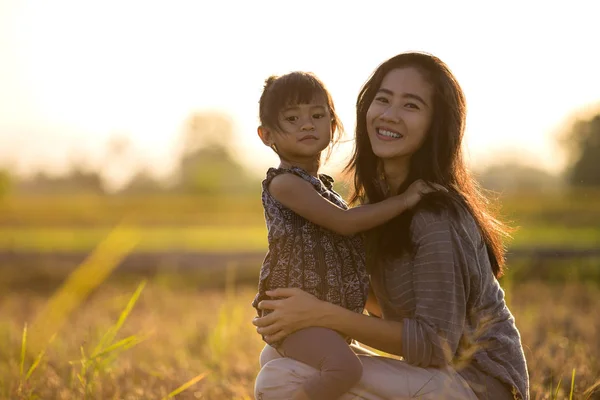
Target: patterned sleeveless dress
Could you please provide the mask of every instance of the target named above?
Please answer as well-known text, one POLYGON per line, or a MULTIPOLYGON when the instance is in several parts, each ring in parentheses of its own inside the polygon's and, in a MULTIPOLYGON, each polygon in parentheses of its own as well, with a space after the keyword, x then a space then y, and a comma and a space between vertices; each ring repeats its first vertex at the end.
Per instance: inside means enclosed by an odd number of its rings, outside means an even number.
POLYGON ((321 173, 318 178, 297 167, 288 169, 278 168, 270 168, 262 185, 262 203, 264 208, 269 247, 261 269, 257 295, 252 303, 261 317, 269 313, 257 308, 259 302, 269 298, 264 292, 278 288, 299 288, 319 298, 361 314, 365 305, 368 292, 369 280, 366 270, 364 245, 362 235, 344 236, 331 231, 307 220, 285 207, 269 194, 268 187, 272 179, 280 174, 291 173, 309 182, 320 195, 331 202, 344 209, 348 208, 342 197, 333 190, 333 178, 321 173))

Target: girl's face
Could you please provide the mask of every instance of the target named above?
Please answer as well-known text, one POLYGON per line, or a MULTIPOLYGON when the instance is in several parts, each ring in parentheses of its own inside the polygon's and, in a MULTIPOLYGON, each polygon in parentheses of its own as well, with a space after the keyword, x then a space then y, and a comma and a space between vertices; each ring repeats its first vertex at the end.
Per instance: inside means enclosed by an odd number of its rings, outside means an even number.
POLYGON ((332 137, 332 118, 325 99, 318 98, 307 104, 300 104, 287 107, 281 110, 278 119, 281 129, 276 130, 263 127, 259 127, 259 135, 264 143, 269 146, 274 145, 280 157, 290 161, 304 161, 318 157, 323 150, 330 144, 332 137))
POLYGON ((421 146, 425 140, 433 117, 433 86, 424 79, 420 71, 413 67, 405 67, 392 70, 383 79, 380 87, 367 111, 366 117, 367 131, 374 154, 382 160, 403 159, 410 158, 421 146))

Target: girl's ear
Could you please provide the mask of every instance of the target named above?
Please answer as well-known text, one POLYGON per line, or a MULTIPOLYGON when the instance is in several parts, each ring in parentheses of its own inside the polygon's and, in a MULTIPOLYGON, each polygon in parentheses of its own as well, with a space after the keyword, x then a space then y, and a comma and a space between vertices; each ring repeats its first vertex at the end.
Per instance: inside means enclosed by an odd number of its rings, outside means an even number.
POLYGON ((259 136, 261 140, 266 146, 271 147, 273 146, 272 135, 270 131, 270 130, 263 126, 259 126, 257 129, 258 136, 259 136))

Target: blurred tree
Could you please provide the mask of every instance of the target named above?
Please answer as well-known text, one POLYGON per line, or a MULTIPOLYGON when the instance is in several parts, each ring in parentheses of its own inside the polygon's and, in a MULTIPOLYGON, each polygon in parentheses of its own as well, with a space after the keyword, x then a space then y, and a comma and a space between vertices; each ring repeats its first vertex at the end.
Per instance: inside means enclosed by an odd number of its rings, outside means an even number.
POLYGON ((182 191, 197 194, 237 194, 253 192, 260 189, 259 183, 244 168, 235 158, 232 148, 234 140, 234 124, 230 117, 222 113, 208 111, 194 113, 188 120, 183 131, 182 146, 178 171, 178 184, 176 188, 182 191))
POLYGON ((546 171, 536 167, 525 165, 515 161, 509 161, 491 165, 481 172, 476 174, 479 183, 486 189, 501 192, 539 192, 559 189, 562 185, 560 178, 551 174, 546 171))
POLYGON ((86 170, 78 166, 73 166, 68 174, 60 176, 50 176, 43 172, 39 172, 31 178, 17 182, 16 189, 19 193, 30 194, 68 194, 79 193, 100 194, 104 194, 103 182, 101 177, 98 172, 86 170))
POLYGON ((155 178, 149 171, 143 169, 134 174, 134 175, 129 181, 124 188, 122 188, 118 193, 125 194, 147 194, 156 193, 164 190, 164 188, 160 181, 155 178))
POLYGON ((578 119, 560 140, 568 152, 569 162, 567 172, 569 183, 573 186, 589 187, 594 186, 600 187, 600 113, 589 119, 578 119))
POLYGON ((0 170, 0 198, 2 198, 6 196, 9 192, 11 187, 11 177, 9 172, 5 170, 0 170))
POLYGON ((234 124, 231 118, 226 114, 219 112, 211 111, 195 112, 189 117, 185 125, 183 136, 183 153, 186 154, 194 153, 204 148, 219 148, 224 150, 228 150, 232 143, 234 135, 234 124))
POLYGON ((148 192, 149 187, 146 182, 142 184, 140 180, 144 181, 147 176, 136 176, 136 165, 139 161, 140 152, 135 149, 130 139, 123 134, 115 134, 109 138, 101 163, 101 169, 106 180, 106 189, 114 193, 123 191, 136 180, 134 186, 138 189, 144 186, 143 192, 148 192))
POLYGON ((116 135, 110 138, 107 144, 106 161, 110 162, 121 159, 121 158, 130 156, 132 145, 130 139, 124 136, 116 135))

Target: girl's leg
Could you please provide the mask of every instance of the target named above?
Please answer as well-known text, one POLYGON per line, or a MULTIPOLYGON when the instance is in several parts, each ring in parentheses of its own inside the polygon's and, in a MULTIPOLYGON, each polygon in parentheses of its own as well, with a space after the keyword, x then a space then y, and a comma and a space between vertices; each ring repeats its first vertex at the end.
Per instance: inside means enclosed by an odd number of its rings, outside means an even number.
POLYGON ((336 332, 325 328, 311 327, 294 333, 285 338, 278 350, 282 354, 311 366, 321 372, 308 379, 303 386, 303 395, 300 390, 294 399, 329 400, 337 399, 359 381, 362 374, 362 364, 343 337, 336 332))

